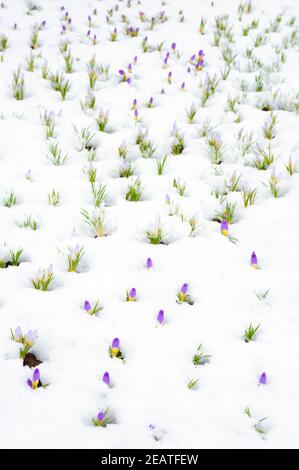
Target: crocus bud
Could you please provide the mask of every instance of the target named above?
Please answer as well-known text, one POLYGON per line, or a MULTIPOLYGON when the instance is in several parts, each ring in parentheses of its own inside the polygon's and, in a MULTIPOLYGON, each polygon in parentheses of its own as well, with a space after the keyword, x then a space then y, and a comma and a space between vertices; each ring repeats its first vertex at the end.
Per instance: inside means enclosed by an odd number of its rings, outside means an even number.
POLYGON ((258 267, 258 261, 257 256, 255 252, 253 252, 251 256, 251 266, 255 269, 259 268, 258 267))
POLYGON ((89 301, 87 299, 84 304, 84 310, 87 311, 85 312, 89 314, 91 309, 91 305, 89 301))
POLYGON ((259 383, 259 384, 264 385, 268 384, 267 383, 267 376, 265 372, 260 376, 259 383))
POLYGON ((23 334, 22 330, 20 326, 18 326, 15 331, 14 337, 16 342, 20 342, 22 340, 23 334))
POLYGON ((111 352, 112 357, 113 357, 117 356, 118 352, 119 354, 120 342, 119 338, 116 338, 112 341, 111 352))
POLYGON ((110 385, 110 377, 109 372, 105 372, 102 379, 104 383, 108 386, 110 385))
POLYGON ((101 422, 103 421, 105 416, 104 412, 99 412, 97 416, 98 421, 101 422))
POLYGON ((184 284, 183 284, 180 290, 178 295, 179 301, 183 302, 184 300, 185 302, 188 290, 189 285, 186 283, 184 284))
POLYGON ((28 386, 33 389, 37 389, 40 385, 41 387, 40 380, 40 374, 39 369, 36 368, 33 373, 32 381, 31 379, 28 379, 27 382, 28 386))
POLYGON ((127 301, 136 301, 136 295, 137 293, 135 288, 132 288, 127 295, 127 301))
POLYGON ((157 319, 160 324, 163 324, 165 319, 164 311, 162 310, 160 310, 158 314, 157 319))
POLYGON ((221 223, 221 232, 224 236, 228 236, 229 227, 228 226, 228 222, 225 220, 224 219, 221 223))
POLYGON ((153 267, 153 263, 151 258, 149 258, 148 257, 147 262, 146 264, 148 269, 151 269, 153 267))
POLYGON ((172 43, 171 48, 174 52, 176 49, 176 43, 172 43))

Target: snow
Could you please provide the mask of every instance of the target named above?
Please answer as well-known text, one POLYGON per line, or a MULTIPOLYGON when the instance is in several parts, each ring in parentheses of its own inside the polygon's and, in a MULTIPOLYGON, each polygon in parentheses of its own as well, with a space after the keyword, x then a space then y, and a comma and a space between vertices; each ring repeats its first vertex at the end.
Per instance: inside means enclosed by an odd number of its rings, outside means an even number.
POLYGON ((119 0, 66 0, 62 2, 54 0, 36 1, 42 8, 29 14, 24 0, 5 0, 0 10, 0 32, 9 38, 0 66, 0 199, 0 259, 8 260, 8 249, 24 248, 20 265, 0 269, 0 370, 2 386, 0 392, 1 448, 298 448, 299 325, 298 260, 298 219, 299 175, 290 176, 285 167, 291 155, 294 164, 299 157, 298 142, 298 38, 285 47, 284 38, 297 30, 299 11, 297 0, 253 0, 251 12, 238 19, 238 1, 178 0, 131 0, 131 5, 119 0), (86 172, 89 167, 86 150, 82 151, 74 129, 88 128, 95 134, 97 183, 107 185, 106 215, 107 237, 96 238, 79 211, 93 212, 92 190, 86 172), (259 97, 271 97, 278 90, 290 99, 288 105, 274 107, 277 123, 270 145, 277 159, 263 172, 250 163, 256 157, 251 150, 243 158, 237 148, 238 131, 253 132, 254 139, 265 149, 269 146, 262 129, 269 112, 258 109, 259 97), (228 193, 227 201, 237 203, 234 221, 228 229, 236 244, 221 234, 219 222, 213 220, 222 206, 212 192, 223 187, 234 173, 242 178, 239 186, 258 190, 255 204, 244 209, 240 191, 228 193), (257 34, 263 34, 279 14, 282 18, 277 32, 269 31, 266 43, 254 49, 253 55, 270 66, 282 56, 274 51, 277 45, 286 56, 279 69, 269 72, 264 91, 255 93, 255 77, 259 70, 249 72, 245 50, 252 47, 257 34), (34 371, 23 366, 19 354, 20 345, 11 340, 10 332, 20 325, 24 332, 36 329, 39 336, 31 350, 42 362, 39 367, 44 388, 30 389, 26 383, 34 371), (72 87, 64 102, 41 75, 46 61, 51 73, 64 72, 64 61, 58 47, 66 39, 74 58, 74 71, 66 76, 72 87), (220 77, 225 64, 220 50, 228 43, 222 38, 220 48, 213 45, 216 16, 227 14, 235 36, 231 47, 237 56, 226 81, 220 77), (124 199, 133 178, 118 178, 119 147, 125 141, 128 148, 127 160, 133 164, 145 190, 137 203, 124 199), (95 87, 96 109, 85 112, 81 109, 88 87, 87 63, 95 54, 98 64, 110 65, 108 80, 100 79, 95 87), (46 111, 54 113, 56 126, 53 140, 70 159, 63 165, 54 167, 48 159, 49 146, 40 117, 46 111), (207 118, 226 146, 222 164, 212 166, 205 139, 198 132, 207 118), (142 158, 136 139, 139 128, 148 129, 149 138, 157 149, 154 157, 169 156, 164 174, 159 177, 153 160, 142 158), (53 264, 54 281, 46 293, 33 288, 29 278, 53 264), (25 99, 17 102, 11 91, 12 73, 21 65, 25 80, 25 99), (78 272, 67 272, 67 248, 83 245, 85 251, 78 272), (145 234, 159 217, 166 235, 166 245, 150 245, 145 234), (202 86, 207 73, 220 79, 219 87, 203 108, 201 104, 202 86), (182 155, 171 155, 173 123, 186 140, 182 155), (139 10, 149 18, 164 10, 168 20, 151 29, 139 20, 139 10), (92 418, 109 406, 112 422, 103 428, 92 426, 92 418), (108 348, 115 337, 120 338, 124 361, 109 357, 108 348), (108 132, 98 132, 96 120, 101 108, 109 111, 108 132), (203 70, 196 73, 188 60, 201 49, 205 52, 203 70), (39 47, 32 52, 29 45, 33 27, 46 19, 46 25, 39 30, 39 47), (194 305, 176 303, 182 284, 187 283, 194 305), (199 344, 210 358, 206 365, 194 366, 193 357, 199 344), (95 317, 84 313, 85 299, 94 305, 98 298, 103 309, 95 317), (254 342, 246 343, 242 336, 249 325, 261 325, 254 342), (119 70, 134 62, 131 84, 120 82, 119 70), (127 37, 121 15, 126 14, 130 25, 140 28, 139 37, 127 37), (280 197, 273 198, 268 183, 274 170, 279 179, 280 197), (142 53, 141 43, 146 35, 151 46, 164 42, 162 51, 142 53), (198 217, 199 227, 191 238, 189 224, 180 217, 198 217), (55 188, 61 197, 58 206, 48 205, 48 194, 55 188), (61 35, 61 19, 67 10, 73 24, 61 35), (185 197, 178 195, 173 185, 174 178, 186 183, 185 197), (37 230, 21 227, 27 214, 39 223, 37 230), (34 73, 27 71, 26 59, 31 52, 37 56, 34 73), (17 204, 6 208, 3 202, 13 188, 17 198, 17 204), (192 125, 188 123, 186 111, 194 103, 198 112, 192 125), (168 193, 180 215, 170 216, 165 197, 168 193), (227 110, 227 97, 240 96, 235 112, 227 110), (126 291, 137 288, 137 302, 126 302, 126 291), (258 27, 243 37, 242 28, 259 19, 258 27), (256 251, 260 270, 250 267, 251 252, 256 251), (205 34, 198 33, 201 16, 207 19, 205 34), (141 122, 135 122, 132 104, 135 98, 141 122), (104 371, 110 371, 111 388, 102 382, 104 371), (165 325, 156 322, 160 309, 165 311, 165 325), (267 372, 267 385, 258 385, 261 373, 267 372), (117 6, 109 25, 106 21, 107 11, 117 6), (118 41, 110 42, 110 32, 117 27, 118 41), (242 79, 249 83, 249 92, 241 91, 242 79), (93 46, 87 32, 97 35, 97 44, 93 46), (188 382, 198 379, 198 386, 189 390, 188 382), (153 260, 153 269, 145 268, 148 256, 153 260), (254 427, 263 417, 262 434, 254 427), (167 51, 170 55, 167 68, 162 67, 167 51), (145 106, 151 97, 155 98, 153 109, 145 106), (270 288, 267 298, 259 300, 255 294, 263 295, 270 288), (170 70, 173 76, 171 85, 166 81, 170 70), (184 22, 179 22, 179 10, 183 10, 184 22), (92 15, 93 27, 88 27, 88 15, 92 15), (176 44, 178 55, 171 51, 172 42, 176 44), (288 25, 292 17, 296 17, 295 25, 288 25), (251 418, 244 412, 249 406, 251 418))

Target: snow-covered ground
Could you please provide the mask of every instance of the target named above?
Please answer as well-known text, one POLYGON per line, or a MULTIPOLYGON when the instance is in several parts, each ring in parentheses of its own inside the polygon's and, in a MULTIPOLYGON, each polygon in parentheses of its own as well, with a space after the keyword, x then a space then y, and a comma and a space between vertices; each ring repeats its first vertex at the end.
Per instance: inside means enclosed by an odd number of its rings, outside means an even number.
POLYGON ((298 225, 299 180, 299 83, 298 0, 214 0, 122 0, 3 0, 0 10, 0 291, 0 446, 4 448, 260 448, 299 447, 299 368, 299 265, 298 225), (36 355, 42 388, 27 385, 35 369, 24 366, 20 351, 36 355), (75 272, 69 272, 67 256, 75 256, 74 247, 85 249, 75 272), (109 346, 118 337, 123 359, 109 356, 109 346), (43 275, 54 277, 46 291, 33 288, 43 275), (20 343, 29 330, 38 330, 32 347, 20 343), (151 244, 149 239, 161 227, 163 240, 159 245, 151 244), (9 253, 24 249, 14 267, 9 253), (97 232, 86 221, 85 217, 97 217, 97 232), (244 335, 250 326, 258 331, 245 341, 244 335), (97 301, 102 308, 94 316, 89 314, 97 301), (100 413, 109 408, 107 426, 100 413), (110 386, 103 379, 104 372, 109 372, 110 386), (147 267, 148 257, 154 266, 147 267))

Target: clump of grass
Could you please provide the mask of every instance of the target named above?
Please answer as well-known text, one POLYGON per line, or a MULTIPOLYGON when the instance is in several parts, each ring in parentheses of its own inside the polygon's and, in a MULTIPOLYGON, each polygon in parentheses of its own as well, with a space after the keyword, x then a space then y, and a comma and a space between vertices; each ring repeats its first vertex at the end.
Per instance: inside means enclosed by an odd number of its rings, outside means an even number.
POLYGON ((219 80, 215 74, 213 77, 208 74, 207 73, 205 80, 202 84, 201 104, 204 108, 209 98, 214 95, 217 89, 219 84, 219 80))
POLYGON ((60 200, 60 193, 54 189, 48 195, 48 204, 52 206, 57 206, 59 204, 60 200))
POLYGON ((127 201, 136 201, 134 202, 140 201, 144 188, 143 189, 142 184, 139 178, 131 184, 129 185, 128 190, 125 197, 127 201))
POLYGON ((60 74, 58 73, 54 74, 50 74, 50 83, 53 90, 59 92, 63 101, 66 99, 67 95, 71 88, 71 84, 69 80, 66 79, 63 73, 60 74))
POLYGON ((92 228, 94 232, 94 236, 97 238, 100 237, 104 237, 107 235, 107 231, 105 223, 105 208, 102 206, 95 209, 91 215, 88 211, 82 209, 81 212, 85 222, 92 228))
POLYGON ((20 67, 15 71, 13 72, 12 87, 13 95, 15 99, 19 101, 24 100, 25 94, 25 85, 24 76, 22 72, 20 67))
POLYGON ((21 227, 26 228, 30 228, 32 230, 36 231, 38 227, 38 224, 36 220, 32 218, 32 215, 26 215, 25 218, 24 222, 22 223, 21 227))
POLYGON ((189 124, 192 124, 194 121, 197 114, 197 110, 195 105, 193 102, 189 109, 186 109, 187 119, 189 124))
POLYGON ((159 176, 163 175, 167 165, 168 161, 168 157, 166 154, 163 159, 158 159, 157 157, 154 161, 157 169, 157 173, 159 176))
POLYGON ((146 236, 150 244, 156 245, 161 244, 165 244, 165 241, 166 235, 162 227, 160 219, 158 218, 152 228, 151 228, 146 232, 146 236))
POLYGON ((50 285, 54 279, 53 270, 52 266, 49 266, 51 267, 41 270, 39 270, 35 277, 31 278, 30 281, 33 287, 38 290, 44 291, 48 291, 50 286, 50 285))
POLYGON ((278 198, 280 193, 279 183, 279 179, 276 175, 274 171, 273 171, 269 179, 269 186, 271 193, 272 194, 274 198, 278 198))
POLYGON ((175 188, 177 192, 180 196, 184 196, 185 194, 186 188, 186 184, 185 182, 181 182, 180 178, 174 178, 172 184, 174 188, 175 188))
POLYGON ((49 139, 54 137, 55 133, 55 120, 53 112, 51 112, 45 111, 43 115, 40 115, 40 118, 44 127, 45 131, 46 139, 49 140, 49 139))
POLYGON ((81 109, 85 112, 88 110, 95 110, 96 106, 96 98, 94 93, 92 89, 90 88, 88 88, 84 101, 81 101, 81 109))
POLYGON ((234 203, 226 202, 225 206, 223 209, 223 210, 217 212, 215 217, 216 218, 212 219, 219 222, 226 221, 230 224, 233 223, 234 219, 235 211, 236 207, 236 203, 234 203))
POLYGON ((69 159, 68 154, 64 155, 63 155, 61 150, 59 148, 58 143, 54 144, 56 143, 51 142, 49 146, 49 150, 50 154, 47 157, 51 163, 55 166, 60 166, 66 163, 69 159))
POLYGON ((97 118, 96 119, 97 124, 100 132, 105 132, 107 131, 107 127, 109 120, 109 110, 105 111, 102 109, 101 109, 97 118))
POLYGON ((119 177, 124 178, 122 177, 128 178, 134 175, 135 171, 135 169, 133 165, 129 162, 127 162, 123 161, 120 166, 118 170, 119 177))
POLYGON ((79 265, 83 257, 84 253, 84 247, 82 246, 77 245, 74 247, 69 247, 67 257, 67 261, 68 267, 67 271, 70 272, 78 272, 79 265))
POLYGON ((94 183, 92 183, 92 191, 94 206, 97 208, 103 205, 106 199, 107 195, 106 189, 107 187, 106 185, 102 185, 102 184, 98 186, 94 183))
MULTIPOLYGON (((6 50, 8 46, 8 37, 4 34, 0 34, 0 52, 4 53, 6 50)), ((1 57, 3 58, 4 54, 3 53, 1 57)))
POLYGON ((218 165, 222 164, 222 158, 224 154, 224 144, 219 134, 215 133, 211 134, 207 137, 206 142, 208 148, 208 152, 211 160, 213 164, 218 165))
POLYGON ((196 351, 196 352, 193 357, 193 364, 196 366, 204 365, 209 362, 210 357, 211 357, 210 355, 206 355, 203 351, 203 346, 204 345, 200 344, 196 351))
POLYGON ((275 130, 277 122, 277 115, 275 115, 271 112, 269 117, 266 120, 264 124, 263 129, 264 138, 270 140, 274 139, 275 135, 275 130))
POLYGON ((246 208, 249 206, 254 205, 255 202, 257 197, 257 189, 243 188, 241 193, 244 205, 245 209, 246 208))
POLYGON ((19 248, 20 249, 14 250, 16 251, 9 249, 10 259, 8 263, 8 265, 13 266, 19 266, 20 262, 21 262, 20 259, 23 253, 23 249, 19 248))
POLYGON ((3 201, 4 207, 11 208, 13 206, 17 204, 17 198, 15 193, 13 189, 11 189, 9 195, 3 199, 5 200, 3 201))
POLYGON ((246 157, 244 156, 249 153, 255 143, 252 132, 247 132, 242 128, 238 133, 236 138, 237 142, 237 147, 239 152, 242 157, 246 157))
POLYGON ((261 325, 260 324, 257 326, 253 326, 251 323, 248 328, 245 330, 244 337, 245 342, 248 343, 254 341, 257 333, 261 325))
POLYGON ((188 389, 193 390, 197 388, 198 386, 199 379, 193 379, 189 381, 187 385, 188 387, 188 389))
POLYGON ((288 162, 289 163, 285 164, 285 167, 291 177, 292 176, 298 171, 297 168, 296 163, 293 162, 292 157, 290 157, 288 162))
POLYGON ((83 128, 79 131, 76 126, 73 126, 74 131, 76 135, 80 142, 80 151, 81 151, 85 150, 90 151, 96 148, 94 141, 95 135, 95 134, 90 131, 89 127, 87 127, 83 128))
POLYGON ((275 160, 275 156, 271 149, 270 145, 269 143, 267 151, 262 146, 257 146, 257 150, 259 154, 260 155, 256 157, 254 161, 254 166, 259 170, 260 170, 264 171, 268 169, 270 165, 272 165, 275 160))

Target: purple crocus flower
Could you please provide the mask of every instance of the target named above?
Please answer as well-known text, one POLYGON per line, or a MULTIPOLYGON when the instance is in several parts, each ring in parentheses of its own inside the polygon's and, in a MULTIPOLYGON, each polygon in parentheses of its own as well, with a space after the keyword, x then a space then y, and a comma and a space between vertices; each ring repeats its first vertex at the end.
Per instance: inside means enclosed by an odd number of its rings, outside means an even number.
POLYGON ((172 74, 171 70, 168 74, 168 81, 171 82, 172 80, 172 74))
POLYGON ((112 348, 115 349, 119 349, 120 345, 120 342, 119 338, 115 338, 112 342, 112 348))
POLYGON ((23 335, 22 328, 19 326, 18 326, 15 331, 14 337, 16 342, 20 342, 22 339, 23 335))
POLYGON ((112 342, 111 351, 111 355, 112 357, 116 357, 118 355, 120 348, 120 342, 119 338, 115 338, 112 342))
POLYGON ((127 300, 130 301, 136 301, 136 297, 137 291, 136 293, 136 288, 132 288, 127 295, 127 300))
POLYGON ((41 24, 42 27, 45 27, 46 25, 46 20, 43 20, 41 24))
POLYGON ((33 389, 37 389, 40 385, 40 372, 38 368, 36 368, 33 373, 32 381, 31 379, 26 380, 29 387, 33 389))
POLYGON ((97 416, 98 421, 102 422, 103 421, 105 417, 105 413, 103 412, 99 412, 97 416))
POLYGON ((160 310, 158 314, 157 319, 160 324, 163 324, 165 319, 164 310, 160 310))
POLYGON ((228 222, 225 220, 224 219, 221 223, 221 233, 225 236, 229 235, 228 234, 229 229, 228 222))
POLYGON ((110 385, 110 377, 109 372, 105 372, 102 379, 104 383, 108 386, 110 385))
POLYGON ((176 49, 176 43, 172 43, 171 48, 174 52, 176 49))
POLYGON ((251 256, 251 266, 256 269, 258 268, 258 261, 257 256, 255 252, 253 252, 251 256))
POLYGON ((135 65, 136 65, 138 61, 138 57, 136 56, 135 56, 133 61, 135 65))
POLYGON ((267 383, 267 376, 265 372, 260 376, 259 383, 259 384, 264 385, 268 384, 267 383))
POLYGON ((181 86, 181 90, 185 90, 185 82, 183 82, 181 86))
POLYGON ((89 313, 91 309, 91 305, 89 301, 87 299, 84 304, 84 311, 85 309, 86 313, 89 313))
POLYGON ((147 262, 146 264, 148 269, 151 269, 153 267, 153 263, 151 258, 149 258, 148 257, 147 262))
POLYGON ((186 295, 187 291, 188 291, 188 287, 189 287, 187 283, 184 283, 181 288, 180 292, 184 295, 186 295))

